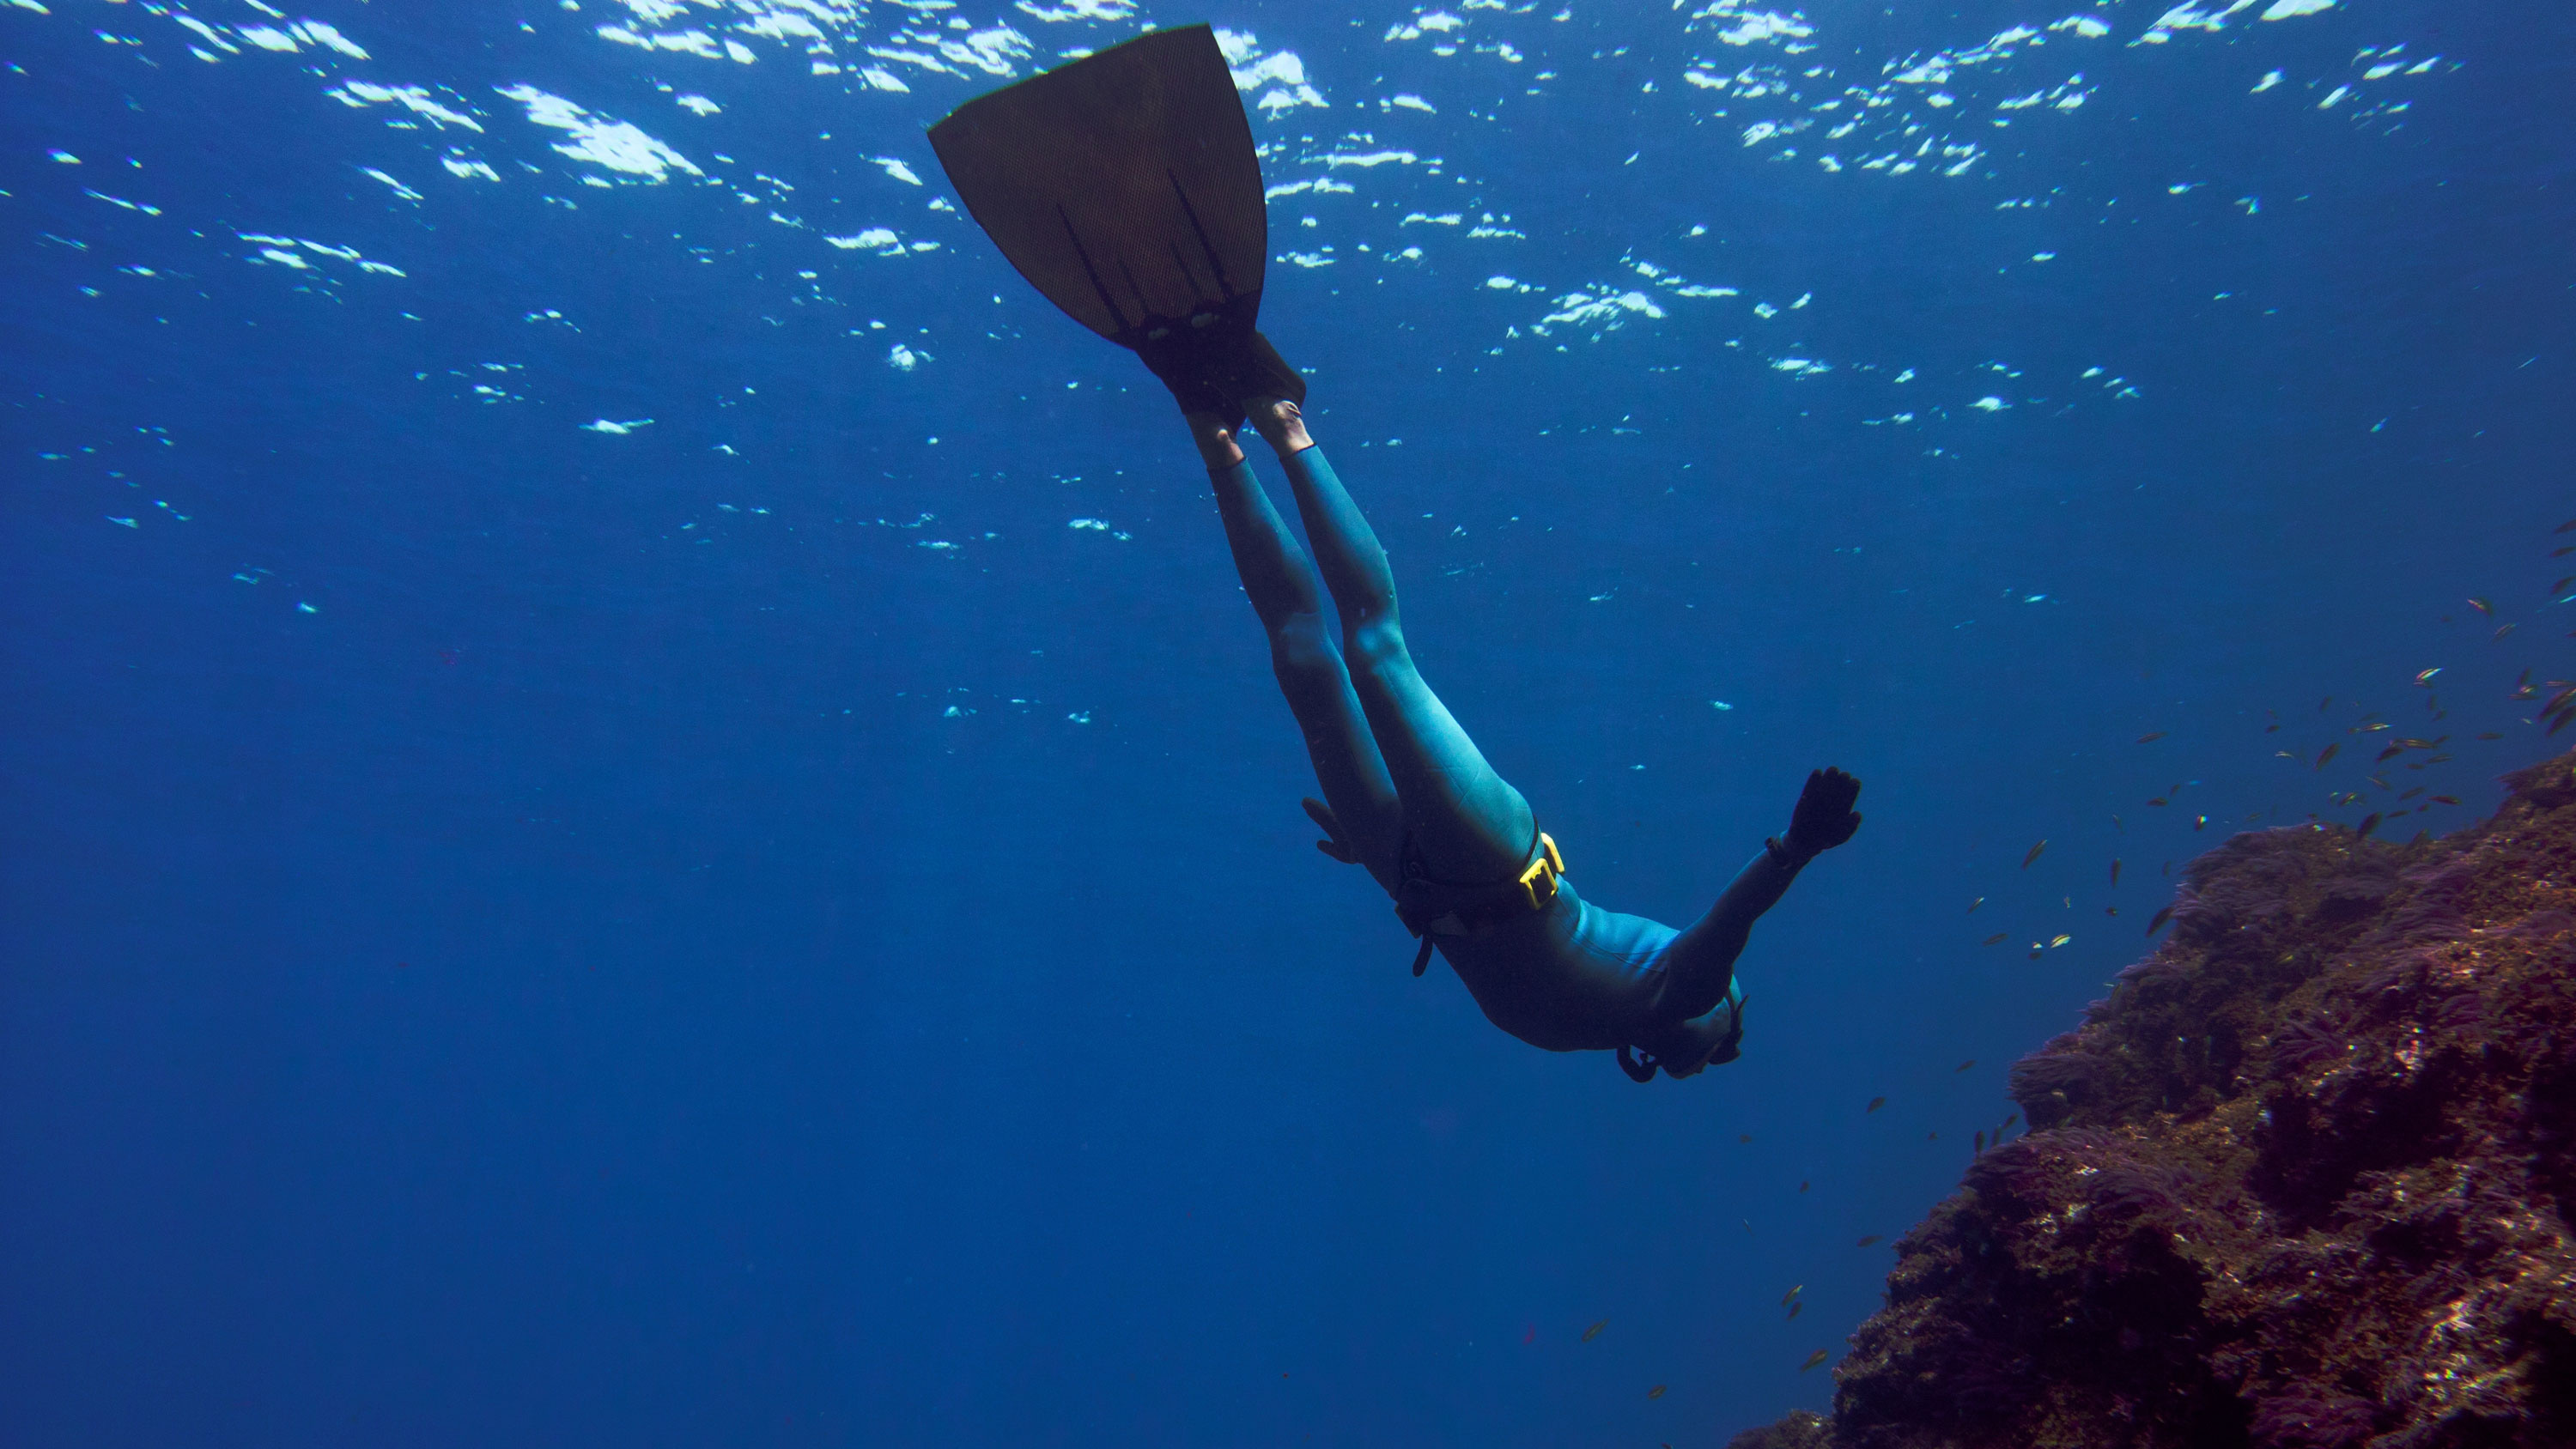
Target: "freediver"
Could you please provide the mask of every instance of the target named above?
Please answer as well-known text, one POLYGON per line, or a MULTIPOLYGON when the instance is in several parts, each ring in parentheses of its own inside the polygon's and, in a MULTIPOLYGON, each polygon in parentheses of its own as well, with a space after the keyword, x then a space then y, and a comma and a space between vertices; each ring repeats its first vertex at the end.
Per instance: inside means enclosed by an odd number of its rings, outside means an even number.
POLYGON ((1151 34, 970 102, 931 130, 931 140, 975 218, 1030 281, 1076 319, 1134 351, 1173 393, 1210 475, 1237 573, 1268 636, 1276 678, 1301 729, 1324 799, 1304 801, 1328 857, 1368 869, 1419 941, 1416 976, 1437 949, 1494 1025, 1543 1050, 1611 1050, 1631 1080, 1690 1076, 1739 1056, 1745 999, 1732 969, 1754 925, 1813 858, 1853 837, 1860 781, 1834 767, 1812 771, 1783 835, 1769 839, 1704 916, 1684 930, 1584 902, 1524 797, 1499 776, 1421 676, 1407 650, 1386 552, 1313 438, 1302 411, 1307 385, 1255 328, 1267 228, 1258 159, 1214 36, 1201 26, 1151 34), (1314 555, 1310 561, 1255 477, 1237 438, 1245 415, 1284 467, 1314 555), (1328 592, 1340 627, 1325 621, 1328 592))

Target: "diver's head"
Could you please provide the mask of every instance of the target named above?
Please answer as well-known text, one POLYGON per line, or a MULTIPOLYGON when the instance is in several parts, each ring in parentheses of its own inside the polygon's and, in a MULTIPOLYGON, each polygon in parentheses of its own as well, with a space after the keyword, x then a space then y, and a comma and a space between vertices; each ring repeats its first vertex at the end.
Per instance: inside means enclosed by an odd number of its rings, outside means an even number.
POLYGON ((1637 1044, 1664 1073, 1677 1079, 1698 1075, 1708 1067, 1733 1062, 1740 1054, 1742 1001, 1731 998, 1709 1013, 1687 1021, 1667 1024, 1649 1033, 1637 1044))
POLYGON ((1697 1022, 1668 1023, 1642 1035, 1636 1046, 1642 1057, 1643 1075, 1632 1070, 1631 1075, 1641 1081, 1650 1080, 1657 1069, 1676 1079, 1693 1076, 1704 1070, 1709 1056, 1716 1044, 1697 1022))

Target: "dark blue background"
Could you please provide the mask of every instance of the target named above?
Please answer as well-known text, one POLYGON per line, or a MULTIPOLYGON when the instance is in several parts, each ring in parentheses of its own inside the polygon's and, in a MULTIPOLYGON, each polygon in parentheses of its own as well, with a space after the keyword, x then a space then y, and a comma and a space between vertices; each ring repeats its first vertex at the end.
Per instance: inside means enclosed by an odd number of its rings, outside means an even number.
MULTIPOLYGON (((1641 1091, 1595 1056, 1546 1056, 1491 1030, 1446 973, 1408 980, 1409 942, 1364 880, 1315 854, 1294 800, 1311 789, 1185 438, 1142 370, 1049 311, 952 215, 918 130, 992 78, 923 79, 898 98, 805 84, 789 51, 741 69, 599 41, 609 8, 341 6, 372 63, 248 56, 204 66, 144 7, 0 9, 0 551, 0 1436, 13 1445, 1708 1443, 1831 1393, 1797 1365, 1871 1311, 1890 1250, 2007 1111, 2002 1074, 2129 961, 2177 863, 2235 826, 2377 810, 2366 710, 2458 757, 2393 781, 2492 804, 2491 776, 2543 749, 2512 678, 2573 674, 2548 553, 2569 499, 2571 24, 2560 8, 2379 4, 2127 48, 2159 7, 2105 7, 2084 111, 2016 129, 1985 175, 1885 179, 1767 161, 1676 75, 1714 47, 1656 4, 1491 23, 1564 80, 1470 125, 1491 86, 1378 36, 1409 13, 1242 5, 1214 18, 1299 53, 1336 108, 1255 121, 1266 137, 1391 125, 1366 100, 1409 89, 1440 103, 1446 181, 1532 238, 1487 251, 1364 211, 1378 191, 1278 203, 1279 246, 1337 242, 1343 266, 1273 269, 1265 321, 1314 381, 1314 421, 1391 547, 1426 672, 1560 840, 1589 898, 1678 920, 1697 913, 1828 760, 1865 777, 1868 828, 1805 877, 1744 958, 1752 1033, 1736 1066, 1641 1091), (523 80, 798 184, 801 201, 873 187, 943 249, 896 262, 829 248, 713 187, 587 189, 492 87, 523 80), (1508 338, 1545 300, 1484 287, 1487 273, 1632 286, 1628 253, 1746 294, 1608 334, 1508 338), (2375 123, 2246 87, 2276 65, 2302 85, 2391 40, 2456 63, 2375 123), (404 134, 326 97, 305 65, 469 98, 488 132, 404 134), (408 275, 246 265, 236 230, 351 244, 408 275), (504 183, 449 183, 431 158, 476 143, 504 183), (1424 267, 1364 271, 1354 241, 1433 248, 1424 267), (656 79, 724 101, 703 123, 673 112, 656 79), (2133 400, 2070 379, 2097 362, 2140 385, 2133 400), (411 205, 353 169, 372 164, 430 193, 411 205), (1764 365, 1790 350, 1838 367, 1801 380, 1764 365), (885 153, 933 184, 886 192, 885 153)), ((2059 13, 1995 4, 1812 20, 1849 72, 2059 13)))

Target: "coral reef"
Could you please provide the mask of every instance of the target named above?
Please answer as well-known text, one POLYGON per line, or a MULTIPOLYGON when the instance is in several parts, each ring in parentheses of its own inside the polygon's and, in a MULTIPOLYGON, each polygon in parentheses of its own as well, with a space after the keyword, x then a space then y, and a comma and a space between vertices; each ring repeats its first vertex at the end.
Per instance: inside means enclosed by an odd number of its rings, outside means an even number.
POLYGON ((2167 940, 2087 1010, 2086 1023, 2015 1066, 2010 1085, 2033 1130, 1975 1160, 1960 1191, 1902 1239, 1883 1308, 1854 1334, 1830 1419, 1803 1414, 1736 1436, 1733 1449, 2110 1449, 2565 1449, 2576 1444, 2576 800, 2576 753, 2507 777, 2508 799, 2488 822, 2441 840, 2393 846, 2333 825, 2239 834, 2187 868, 2167 940))

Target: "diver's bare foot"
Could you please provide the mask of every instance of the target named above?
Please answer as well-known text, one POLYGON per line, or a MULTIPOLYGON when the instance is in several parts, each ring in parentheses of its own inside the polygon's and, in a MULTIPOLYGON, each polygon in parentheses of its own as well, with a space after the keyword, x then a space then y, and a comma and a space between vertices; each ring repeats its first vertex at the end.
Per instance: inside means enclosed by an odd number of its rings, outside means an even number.
POLYGON ((1281 398, 1252 398, 1247 403, 1253 426, 1282 459, 1313 445, 1313 439, 1306 430, 1298 403, 1281 398))
POLYGON ((1184 413, 1194 440, 1207 466, 1213 471, 1229 468, 1244 461, 1245 456, 1236 441, 1234 426, 1212 414, 1200 413, 1184 413))

